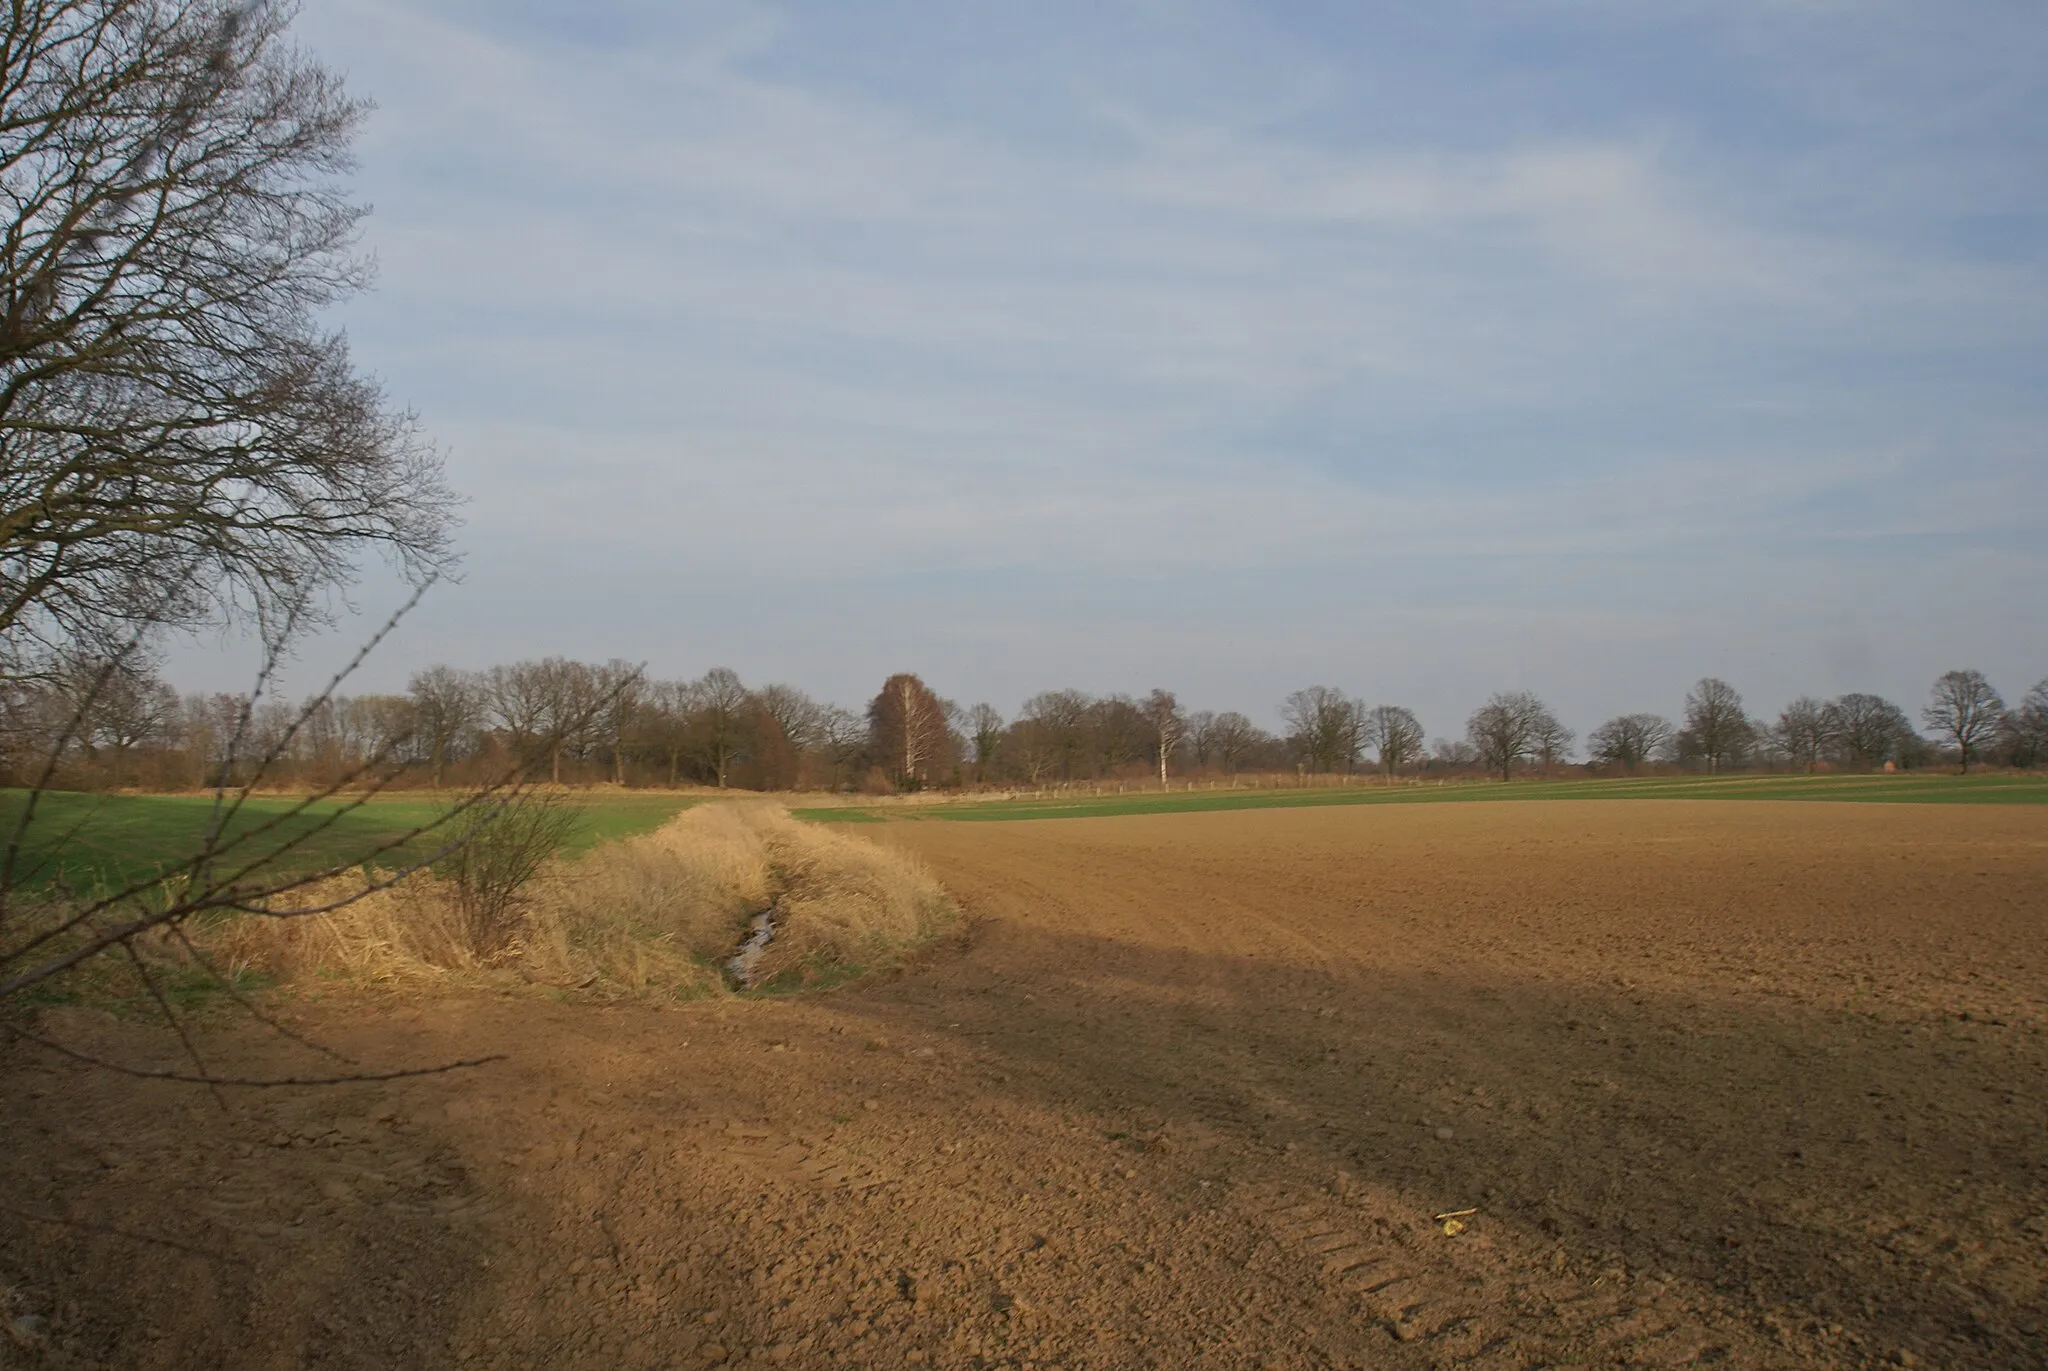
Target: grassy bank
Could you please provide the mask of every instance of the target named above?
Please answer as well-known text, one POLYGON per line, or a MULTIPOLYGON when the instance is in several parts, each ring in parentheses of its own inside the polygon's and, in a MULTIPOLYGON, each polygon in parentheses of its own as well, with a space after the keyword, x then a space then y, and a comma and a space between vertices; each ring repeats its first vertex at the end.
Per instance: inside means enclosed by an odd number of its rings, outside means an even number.
POLYGON ((777 936, 758 962, 756 987, 771 991, 837 984, 891 966, 950 927, 956 915, 944 891, 914 858, 849 835, 797 822, 772 803, 709 804, 676 816, 656 830, 606 844, 581 860, 555 860, 502 911, 490 938, 483 940, 455 882, 423 871, 331 914, 289 919, 243 918, 203 931, 215 966, 284 983, 531 985, 593 994, 693 998, 723 989, 723 967, 757 913, 774 908, 777 936))
POLYGON ((1882 775, 1675 777, 1498 782, 1401 783, 1389 786, 1365 776, 1353 787, 1294 789, 1219 789, 953 802, 901 808, 817 808, 792 811, 797 817, 821 823, 861 823, 891 818, 954 821, 996 821, 1351 805, 1561 800, 1680 799, 1965 804, 2048 804, 2048 776, 1965 776, 1926 772, 1882 775))
MULTIPOLYGON (((25 1008, 78 1003, 150 1017, 166 1004, 180 1012, 223 1007, 229 990, 297 993, 394 988, 546 993, 594 998, 689 999, 726 992, 726 966, 756 915, 772 908, 776 935, 751 968, 750 988, 768 993, 832 986, 892 968, 952 927, 958 914, 943 889, 915 858, 847 833, 797 822, 776 804, 700 804, 656 827, 568 856, 557 848, 531 878, 497 898, 484 898, 456 872, 421 869, 387 886, 361 870, 323 878, 269 904, 284 917, 217 913, 136 939, 133 958, 99 955, 42 983, 18 1002, 25 1008)), ((74 906, 62 893, 44 893, 14 905, 17 936, 64 919, 74 906)))

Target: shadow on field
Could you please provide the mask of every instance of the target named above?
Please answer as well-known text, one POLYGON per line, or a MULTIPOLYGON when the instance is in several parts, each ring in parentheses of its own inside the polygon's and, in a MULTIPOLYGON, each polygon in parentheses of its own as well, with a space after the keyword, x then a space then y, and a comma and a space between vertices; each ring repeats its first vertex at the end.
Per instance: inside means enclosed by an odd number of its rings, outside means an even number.
POLYGON ((8 1162, 0 1196, 0 1291, 31 1334, 0 1345, 0 1364, 164 1368, 266 1364, 296 1366, 453 1366, 450 1312, 467 1304, 488 1275, 480 1233, 464 1221, 471 1188, 447 1149, 418 1131, 397 1138, 361 1091, 230 1091, 218 1102, 192 1086, 143 1081, 20 1052, 0 1055, 0 1082, 9 1098, 0 1143, 8 1162))
POLYGON ((1583 1270, 1614 1264, 1719 1291, 1754 1319, 1846 1327, 1880 1355, 1902 1348, 1968 1365, 2045 1365, 2042 1244, 2048 1228, 2048 1147, 2039 1088, 2048 1066, 2038 1025, 1974 1021, 1886 1022, 1763 998, 1683 1000, 1619 985, 1503 983, 1308 968, 1285 960, 1164 951, 1010 925, 1002 929, 1004 965, 1066 969, 1030 983, 999 981, 970 969, 832 1001, 828 1009, 892 1032, 954 1037, 1004 1074, 997 1090, 1054 1110, 1129 1120, 1127 1127, 1225 1139, 1224 1180, 1286 1169, 1306 1186, 1327 1183, 1340 1169, 1397 1195, 1419 1215, 1470 1207, 1530 1264, 1560 1246, 1583 1270))
MULTIPOLYGON (((30 1318, 0 1340, 0 1367, 243 1368, 442 1368, 475 1363, 619 1368, 663 1366, 715 1336, 672 1312, 745 1308, 755 1297, 743 1277, 773 1254, 751 1248, 725 1216, 682 1202, 645 1151, 644 1113, 628 1118, 558 1114, 552 1092, 581 1082, 546 1059, 385 1083, 223 1092, 218 1101, 193 1086, 142 1081, 25 1052, 0 1053, 0 1156, 0 1314, 30 1318), (667 1260, 637 1267, 619 1249, 619 1233, 652 1222, 667 1260), (736 1263, 673 1260, 733 1248, 736 1263), (654 1316, 666 1310, 668 1333, 657 1337, 654 1316), (521 1171, 549 1178, 522 1184, 521 1171)), ((178 1064, 161 1031, 86 1014, 87 1031, 63 1036, 148 1067, 178 1064)), ((674 1063, 643 1052, 644 1085, 632 1093, 658 1104, 674 1063)), ((242 1065, 308 1069, 300 1056, 257 1041, 242 1065)), ((421 1045, 379 1040, 380 1067, 420 1055, 421 1045)), ((604 1031, 603 1011, 580 1011, 604 1031)))
MULTIPOLYGON (((406 1084, 239 1096, 225 1117, 199 1093, 38 1067, 3 1078, 7 1203, 223 1250, 226 1262, 75 1230, 47 1235, 0 1215, 0 1277, 94 1309, 57 1310, 83 1365, 695 1367, 785 1346, 791 1367, 877 1364, 925 1333, 985 1330, 995 1312, 913 1313, 898 1289, 912 1263, 1009 1262, 996 1233, 1027 1200, 1038 1223, 1153 1224, 1180 1222, 1200 1194, 1245 1207, 1334 1184, 1341 1170, 1400 1215, 1475 1207, 1505 1285, 1482 1296, 1534 1365, 1563 1350, 1552 1301, 1614 1269, 1724 1298, 1748 1348, 1768 1348, 1768 1318, 1802 1338, 1757 1364, 1865 1364, 1907 1348, 1938 1366, 2040 1366, 2048 1178, 2040 1088, 2048 1068, 2039 1022, 1875 1021, 1763 996, 1689 998, 1619 985, 1493 980, 1159 949, 1005 922, 974 948, 879 986, 778 1002, 718 1002, 665 1011, 508 1001, 430 1006, 425 1029, 362 1012, 359 1047, 367 1061, 509 1049, 509 1063, 406 1084), (1096 1129, 1170 1141, 1137 1191, 1069 1193, 1030 1171, 1039 1148, 1068 1175, 1102 1168, 1112 1147, 1096 1129), (871 1191, 797 1180, 776 1154, 803 1133, 831 1160, 863 1159, 901 1182, 871 1191), (964 1137, 988 1168, 956 1180, 937 1144, 964 1137), (1837 1324, 1863 1339, 1861 1352, 1813 1341, 1837 1324)), ((1140 1315, 1153 1336, 1207 1337, 1220 1296, 1186 1293, 1175 1272, 1140 1315)), ((1439 1354, 1373 1330, 1363 1365, 1424 1366, 1439 1354)), ((1103 1238, 1060 1277, 1069 1286, 1145 1279, 1102 1266, 1103 1238)))

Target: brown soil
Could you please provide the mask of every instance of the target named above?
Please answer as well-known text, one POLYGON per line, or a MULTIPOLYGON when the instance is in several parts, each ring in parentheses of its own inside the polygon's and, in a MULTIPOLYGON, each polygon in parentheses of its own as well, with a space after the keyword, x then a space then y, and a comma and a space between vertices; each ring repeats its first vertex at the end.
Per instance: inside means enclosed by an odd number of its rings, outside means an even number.
MULTIPOLYGON (((2048 1365, 2048 812, 2021 809, 1618 802, 1385 807, 1017 824, 893 823, 868 832, 923 855, 976 919, 965 944, 886 984, 821 996, 655 1010, 502 999, 302 1003, 300 1027, 380 1067, 503 1051, 504 1063, 419 1081, 208 1095, 24 1060, 5 1083, 0 1273, 45 1349, 0 1351, 0 1363, 158 1367, 1218 1366, 1349 1367, 1628 1365, 2029 1367, 2048 1365), (1433 1216, 1468 1208, 1452 1237, 1433 1216)), ((308 1070, 307 1054, 230 1025, 206 1042, 224 1070, 308 1070)), ((71 1011, 51 1023, 80 1045, 162 1054, 143 1030, 71 1011)))

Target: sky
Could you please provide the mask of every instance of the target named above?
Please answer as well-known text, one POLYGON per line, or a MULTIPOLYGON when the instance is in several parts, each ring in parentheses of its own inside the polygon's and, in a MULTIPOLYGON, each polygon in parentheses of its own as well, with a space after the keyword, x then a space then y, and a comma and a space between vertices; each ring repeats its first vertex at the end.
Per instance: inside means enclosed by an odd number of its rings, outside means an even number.
MULTIPOLYGON (((422 420, 464 496, 461 580, 437 587, 350 686, 398 690, 413 669, 568 654, 688 678, 718 664, 858 707, 892 671, 914 670, 945 697, 1012 711, 1039 689, 1175 690, 1189 708, 1240 709, 1270 727, 1286 693, 1313 683, 1416 709, 1431 735, 1454 736, 1491 691, 1534 689, 1579 731, 1637 709, 1676 716, 1694 679, 1724 676, 1767 718, 1795 694, 1874 690, 1916 708, 1942 670, 1976 666, 2015 699, 2048 664, 2048 11, 2029 0, 1940 5, 1876 0, 1437 0, 1432 5, 1126 0, 775 5, 667 0, 304 0, 296 39, 377 106, 357 145, 377 286, 338 312, 361 365, 422 420)), ((402 595, 374 565, 352 595, 363 614, 304 648, 294 678, 314 684, 402 595)), ((175 651, 168 674, 191 689, 246 686, 248 651, 213 638, 175 651)))

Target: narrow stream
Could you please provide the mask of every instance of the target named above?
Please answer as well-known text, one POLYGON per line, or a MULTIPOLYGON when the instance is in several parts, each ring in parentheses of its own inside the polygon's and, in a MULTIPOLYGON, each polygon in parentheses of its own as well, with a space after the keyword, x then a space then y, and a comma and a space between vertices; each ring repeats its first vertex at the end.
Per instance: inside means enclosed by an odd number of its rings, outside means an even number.
POLYGON ((753 917, 748 934, 741 944, 736 954, 727 961, 725 968, 731 983, 738 989, 749 989, 754 986, 759 960, 775 937, 779 912, 778 905, 772 905, 753 917))

